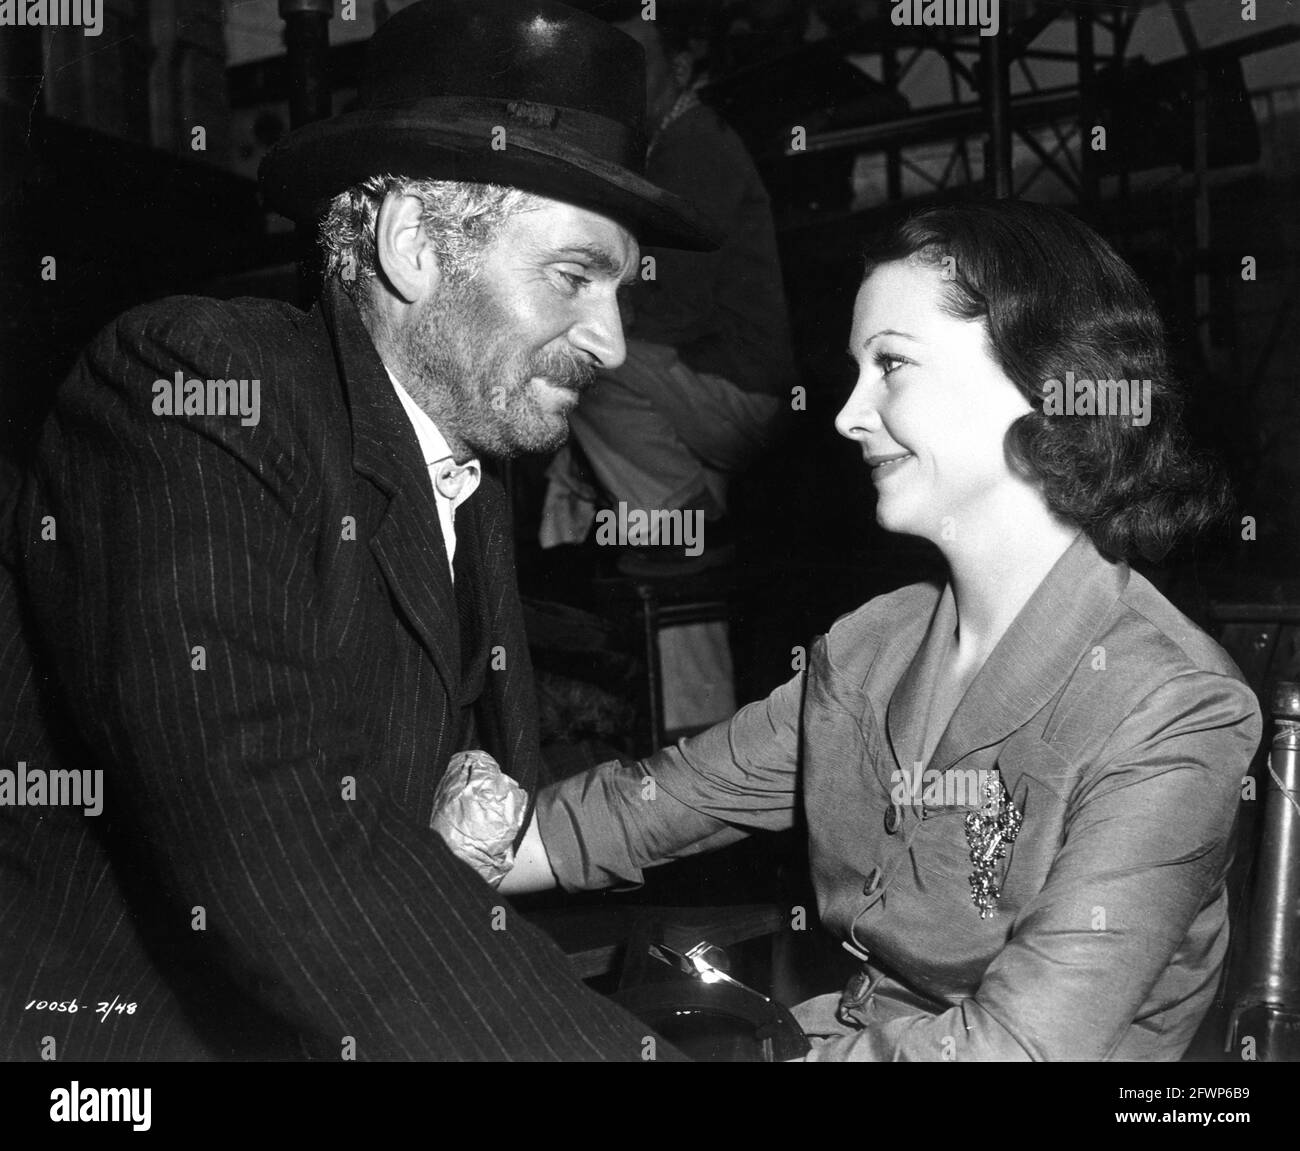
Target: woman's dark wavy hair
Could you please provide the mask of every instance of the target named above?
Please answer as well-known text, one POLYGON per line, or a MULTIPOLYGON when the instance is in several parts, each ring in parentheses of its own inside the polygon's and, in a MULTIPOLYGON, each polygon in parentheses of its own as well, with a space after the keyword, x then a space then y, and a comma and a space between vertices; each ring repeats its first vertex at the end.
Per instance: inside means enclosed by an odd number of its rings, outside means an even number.
POLYGON ((1227 486, 1216 464, 1192 449, 1182 422, 1183 396, 1167 365, 1165 330, 1151 297, 1132 269, 1098 234, 1062 210, 1028 202, 997 200, 926 209, 898 223, 868 248, 864 278, 882 264, 909 259, 938 267, 946 277, 944 311, 959 319, 984 321, 993 359, 1035 409, 1010 425, 1006 443, 1009 459, 1026 477, 1037 481, 1052 512, 1085 530, 1100 552, 1113 558, 1159 560, 1183 537, 1194 535, 1226 513, 1229 503, 1227 486), (1076 379, 1150 381, 1150 423, 1136 427, 1128 416, 1047 415, 1044 411, 1047 380, 1065 381, 1070 370, 1076 379))

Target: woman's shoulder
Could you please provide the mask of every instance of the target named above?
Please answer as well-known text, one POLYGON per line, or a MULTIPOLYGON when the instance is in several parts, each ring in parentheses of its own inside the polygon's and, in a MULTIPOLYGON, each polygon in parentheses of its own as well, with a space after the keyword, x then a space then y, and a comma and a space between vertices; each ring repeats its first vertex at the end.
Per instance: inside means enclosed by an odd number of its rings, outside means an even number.
POLYGON ((1180 610, 1140 573, 1130 570, 1128 580, 1120 599, 1120 612, 1115 616, 1110 631, 1117 642, 1140 645, 1153 655, 1157 655, 1167 674, 1176 675, 1197 672, 1228 677, 1245 685, 1244 676, 1230 656, 1217 642, 1180 610))
POLYGON ((872 598, 856 609, 838 617, 830 629, 832 633, 839 630, 888 629, 905 618, 928 616, 939 599, 942 589, 937 582, 927 581, 907 585, 872 598))
POLYGON ((883 652, 914 651, 926 629, 942 590, 937 583, 925 582, 905 586, 873 598, 855 610, 839 617, 822 639, 828 664, 838 671, 852 673, 860 682, 875 659, 883 652), (906 642, 910 637, 916 641, 910 645, 906 642))
MULTIPOLYGON (((1228 653, 1140 574, 1131 571, 1116 604, 1097 631, 1072 677, 1050 725, 1057 739, 1069 743, 1068 735, 1086 745, 1145 745, 1161 738, 1198 733, 1202 741, 1211 734, 1246 749, 1246 761, 1258 742, 1261 726, 1260 708, 1255 694, 1228 653)), ((1240 755, 1224 753, 1220 758, 1235 771, 1240 755)))

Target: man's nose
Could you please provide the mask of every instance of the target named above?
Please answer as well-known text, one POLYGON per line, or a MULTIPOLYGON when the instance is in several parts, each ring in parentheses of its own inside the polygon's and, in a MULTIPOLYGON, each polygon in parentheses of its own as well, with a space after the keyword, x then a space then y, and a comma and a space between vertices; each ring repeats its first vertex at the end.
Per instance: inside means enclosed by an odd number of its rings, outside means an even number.
POLYGON ((835 418, 835 427, 838 433, 847 438, 854 440, 861 440, 869 433, 880 430, 880 419, 874 384, 860 376, 849 398, 835 418))
POLYGON ((583 314, 570 330, 569 337, 571 343, 575 348, 588 354, 597 368, 612 370, 622 365, 626 358, 626 348, 621 317, 616 297, 612 293, 608 298, 592 300, 583 314))

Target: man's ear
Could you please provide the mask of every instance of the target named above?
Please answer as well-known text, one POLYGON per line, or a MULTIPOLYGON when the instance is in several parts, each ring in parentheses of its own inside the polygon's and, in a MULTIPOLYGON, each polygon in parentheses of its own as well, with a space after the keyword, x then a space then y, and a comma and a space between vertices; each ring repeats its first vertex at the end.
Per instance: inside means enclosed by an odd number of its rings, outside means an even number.
POLYGON ((682 50, 672 56, 670 63, 671 74, 675 85, 682 89, 688 87, 694 75, 695 67, 694 57, 690 51, 682 50))
POLYGON ((376 217, 375 242, 378 268, 384 282, 399 298, 408 303, 420 301, 437 289, 441 279, 441 270, 434 248, 421 224, 421 202, 415 195, 391 192, 385 196, 376 217))

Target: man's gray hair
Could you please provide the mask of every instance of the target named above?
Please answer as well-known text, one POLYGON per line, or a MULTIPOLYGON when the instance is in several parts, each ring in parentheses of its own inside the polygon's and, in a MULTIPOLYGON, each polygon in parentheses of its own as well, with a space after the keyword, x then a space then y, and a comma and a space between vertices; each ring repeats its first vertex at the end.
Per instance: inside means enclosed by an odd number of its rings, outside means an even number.
POLYGON ((462 283, 473 276, 483 253, 502 225, 513 215, 540 205, 543 198, 514 188, 493 185, 411 178, 386 174, 371 177, 334 197, 319 229, 325 277, 338 277, 344 288, 363 311, 368 307, 368 294, 359 287, 378 274, 375 231, 378 209, 389 192, 414 195, 421 201, 421 222, 436 252, 444 275, 453 283, 462 283))

